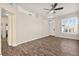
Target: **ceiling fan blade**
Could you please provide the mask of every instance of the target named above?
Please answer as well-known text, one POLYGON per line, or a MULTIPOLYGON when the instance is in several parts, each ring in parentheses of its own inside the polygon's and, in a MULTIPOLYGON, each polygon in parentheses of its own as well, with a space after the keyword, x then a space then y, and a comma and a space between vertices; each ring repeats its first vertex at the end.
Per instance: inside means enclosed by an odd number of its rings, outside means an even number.
POLYGON ((54 9, 58 4, 56 2, 53 6, 54 9))
POLYGON ((65 7, 62 7, 54 9, 55 10, 60 10, 64 8, 65 7))

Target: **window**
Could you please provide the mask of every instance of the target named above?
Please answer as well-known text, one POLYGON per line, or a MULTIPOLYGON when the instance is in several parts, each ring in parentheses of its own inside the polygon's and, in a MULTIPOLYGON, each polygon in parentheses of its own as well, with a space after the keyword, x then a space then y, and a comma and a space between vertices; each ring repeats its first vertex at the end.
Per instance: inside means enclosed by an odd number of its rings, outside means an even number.
POLYGON ((78 33, 78 17, 69 17, 71 18, 63 19, 62 22, 62 31, 63 33, 76 34, 78 33))

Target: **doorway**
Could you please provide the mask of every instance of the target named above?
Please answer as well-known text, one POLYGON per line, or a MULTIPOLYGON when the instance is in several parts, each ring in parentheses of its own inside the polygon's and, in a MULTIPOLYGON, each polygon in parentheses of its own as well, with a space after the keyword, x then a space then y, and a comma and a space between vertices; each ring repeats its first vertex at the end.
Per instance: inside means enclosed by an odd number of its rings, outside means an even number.
MULTIPOLYGON (((9 24, 9 19, 10 15, 9 17, 10 13, 8 11, 2 8, 1 11, 1 51, 2 55, 7 52, 5 51, 8 49, 9 45, 9 35, 11 34, 8 32, 12 30, 9 29, 11 24, 9 24)), ((11 38, 11 40, 12 40, 12 39, 11 38)), ((11 42, 10 41, 10 43, 11 43, 11 42)))
POLYGON ((1 53, 0 51, 1 55, 4 51, 6 52, 5 48, 6 49, 9 47, 14 46, 14 45, 16 41, 15 42, 16 38, 16 36, 15 27, 16 29, 15 24, 16 26, 15 22, 15 18, 13 13, 9 12, 10 11, 4 8, 1 8, 1 18, 0 22, 1 20, 0 27, 1 27, 0 32, 1 35, 0 36, 1 44, 0 42, 1 46, 1 53))
POLYGON ((1 20, 1 51, 3 55, 4 49, 6 49, 8 48, 8 16, 7 15, 3 15, 2 13, 1 20))

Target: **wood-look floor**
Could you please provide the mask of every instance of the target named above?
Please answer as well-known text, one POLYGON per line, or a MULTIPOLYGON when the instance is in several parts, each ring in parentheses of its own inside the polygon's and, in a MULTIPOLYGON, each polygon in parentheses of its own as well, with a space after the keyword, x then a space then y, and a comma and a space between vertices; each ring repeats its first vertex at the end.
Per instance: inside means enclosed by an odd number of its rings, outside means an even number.
POLYGON ((79 56, 79 41, 77 40, 68 39, 56 37, 50 36, 49 36, 35 40, 25 43, 19 45, 15 47, 13 47, 9 46, 6 39, 3 39, 2 42, 2 55, 5 56, 79 56))

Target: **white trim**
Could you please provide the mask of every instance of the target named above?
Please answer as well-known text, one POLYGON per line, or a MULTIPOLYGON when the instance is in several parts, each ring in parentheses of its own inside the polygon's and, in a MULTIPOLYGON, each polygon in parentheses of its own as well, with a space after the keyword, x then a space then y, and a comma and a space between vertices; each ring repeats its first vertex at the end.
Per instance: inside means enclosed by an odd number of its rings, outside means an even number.
POLYGON ((36 38, 30 39, 26 41, 17 43, 12 45, 14 47, 19 45, 25 43, 35 40, 48 36, 50 35, 45 35, 47 36, 44 36, 36 38))
MULTIPOLYGON (((13 24, 13 33, 12 34, 13 36, 12 39, 13 37, 12 44, 8 44, 12 46, 13 45, 16 43, 16 17, 15 12, 13 8, 10 8, 12 7, 7 4, 0 4, 0 8, 5 8, 3 9, 7 10, 13 14, 12 22, 13 24)), ((0 57, 2 55, 0 50, 0 57)), ((1 19, 1 15, 0 13, 0 17, 1 19)), ((0 39, 1 41, 1 37, 0 39)), ((1 42, 0 44, 1 46, 1 42)), ((1 51, 1 47, 0 49, 1 51)), ((1 11, 0 10, 0 12, 1 12, 1 11)))

